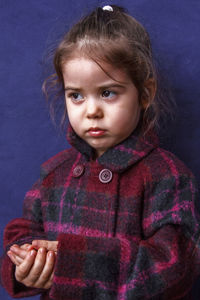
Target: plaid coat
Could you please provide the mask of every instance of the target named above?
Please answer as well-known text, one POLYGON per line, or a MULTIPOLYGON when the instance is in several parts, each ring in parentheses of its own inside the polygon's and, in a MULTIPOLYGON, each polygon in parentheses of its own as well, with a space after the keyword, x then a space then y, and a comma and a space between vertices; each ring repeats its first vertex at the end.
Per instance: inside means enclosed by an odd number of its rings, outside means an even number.
POLYGON ((200 268, 200 249, 199 245, 200 223, 196 205, 199 200, 193 175, 174 155, 158 147, 157 139, 152 133, 144 138, 136 131, 127 139, 120 144, 109 150, 95 161, 91 161, 92 149, 73 133, 71 127, 68 132, 68 138, 73 147, 58 154, 42 165, 40 178, 26 195, 24 205, 24 213, 23 218, 15 219, 8 224, 4 233, 4 243, 5 251, 14 243, 22 244, 38 239, 58 240, 58 250, 53 285, 49 291, 28 288, 16 282, 14 278, 14 266, 5 253, 1 263, 1 280, 3 285, 12 297, 20 297, 29 296, 41 293, 41 299, 90 300, 98 300, 177 299, 185 299, 200 268))

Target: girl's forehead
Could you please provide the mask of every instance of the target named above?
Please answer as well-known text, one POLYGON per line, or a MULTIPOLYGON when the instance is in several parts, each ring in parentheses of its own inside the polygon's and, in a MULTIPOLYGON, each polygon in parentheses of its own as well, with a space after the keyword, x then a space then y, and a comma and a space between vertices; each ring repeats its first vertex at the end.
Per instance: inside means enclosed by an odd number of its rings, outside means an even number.
POLYGON ((102 79, 115 81, 120 82, 127 82, 131 81, 131 80, 127 74, 123 69, 120 69, 104 61, 95 61, 91 59, 86 57, 82 57, 78 56, 71 59, 63 63, 63 74, 64 78, 69 78, 77 80, 82 77, 85 78, 89 77, 90 78, 94 76, 95 78, 98 77, 100 81, 102 79))

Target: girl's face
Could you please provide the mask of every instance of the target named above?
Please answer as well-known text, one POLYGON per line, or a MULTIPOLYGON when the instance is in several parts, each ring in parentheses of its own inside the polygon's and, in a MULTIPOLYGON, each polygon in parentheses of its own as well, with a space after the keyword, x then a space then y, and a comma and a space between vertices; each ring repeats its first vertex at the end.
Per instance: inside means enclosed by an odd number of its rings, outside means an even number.
POLYGON ((66 105, 70 123, 77 135, 87 142, 90 146, 94 148, 96 152, 96 157, 101 156, 107 150, 127 138, 136 127, 140 116, 140 108, 137 89, 125 72, 107 64, 102 66, 109 75, 104 72, 98 64, 91 60, 83 57, 75 58, 66 62, 63 67, 63 74, 65 90, 66 105))

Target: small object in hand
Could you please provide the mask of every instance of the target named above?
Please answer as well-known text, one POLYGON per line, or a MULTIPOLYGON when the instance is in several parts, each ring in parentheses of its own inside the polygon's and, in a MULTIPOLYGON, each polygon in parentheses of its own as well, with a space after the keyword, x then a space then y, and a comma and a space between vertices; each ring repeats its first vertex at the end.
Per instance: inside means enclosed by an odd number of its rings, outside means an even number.
POLYGON ((28 251, 29 251, 33 250, 38 251, 39 247, 33 245, 30 245, 29 249, 28 247, 28 251))

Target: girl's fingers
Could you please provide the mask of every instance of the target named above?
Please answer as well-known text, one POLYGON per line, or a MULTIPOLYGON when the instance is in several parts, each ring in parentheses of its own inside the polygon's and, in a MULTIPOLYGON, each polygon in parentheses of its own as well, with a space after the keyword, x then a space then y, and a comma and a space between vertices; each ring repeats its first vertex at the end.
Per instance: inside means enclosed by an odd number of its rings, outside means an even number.
POLYGON ((46 262, 43 269, 41 274, 40 275, 40 276, 35 284, 37 287, 50 288, 50 287, 52 283, 53 277, 53 273, 55 261, 55 255, 54 251, 49 251, 47 254, 46 258, 46 262))
POLYGON ((21 245, 20 248, 24 250, 29 251, 31 249, 32 245, 30 244, 23 244, 25 245, 21 245))
POLYGON ((51 288, 52 284, 53 284, 54 270, 55 269, 53 269, 51 274, 48 280, 44 286, 44 289, 48 289, 51 288))
POLYGON ((27 254, 27 250, 22 249, 22 248, 17 245, 13 245, 12 247, 11 245, 10 251, 11 251, 16 255, 22 259, 26 259, 25 258, 27 254))
POLYGON ((16 255, 14 255, 15 257, 15 259, 17 263, 16 265, 20 265, 23 261, 23 259, 16 255))
POLYGON ((25 258, 22 263, 18 266, 16 267, 15 274, 16 280, 23 283, 25 278, 27 277, 34 263, 37 252, 34 250, 30 250, 32 251, 28 252, 25 258))
POLYGON ((30 287, 39 288, 43 288, 47 289, 51 287, 53 279, 53 273, 56 255, 55 255, 54 251, 50 251, 47 253, 45 248, 39 248, 38 252, 34 250, 29 251, 26 257, 20 265, 16 267, 16 270, 15 275, 17 280, 25 285, 25 286, 30 287))
POLYGON ((21 262, 20 262, 17 260, 15 255, 13 255, 15 254, 11 252, 13 251, 8 251, 7 254, 12 262, 17 266, 19 266, 21 262))
POLYGON ((27 251, 34 247, 30 244, 25 244, 21 246, 15 244, 13 245, 12 245, 10 249, 7 253, 10 258, 14 264, 18 266, 22 263, 25 258, 27 254, 27 251))
MULTIPOLYGON (((43 270, 44 266, 46 262, 46 249, 44 248, 39 248, 39 250, 38 250, 33 264, 23 283, 27 286, 34 287, 38 287, 36 286, 35 285, 36 280, 37 281, 41 274, 43 270)), ((31 250, 31 252, 34 251, 36 250, 31 250)))
POLYGON ((58 241, 54 241, 42 240, 33 240, 32 243, 33 246, 36 247, 44 247, 49 251, 57 251, 58 241))

